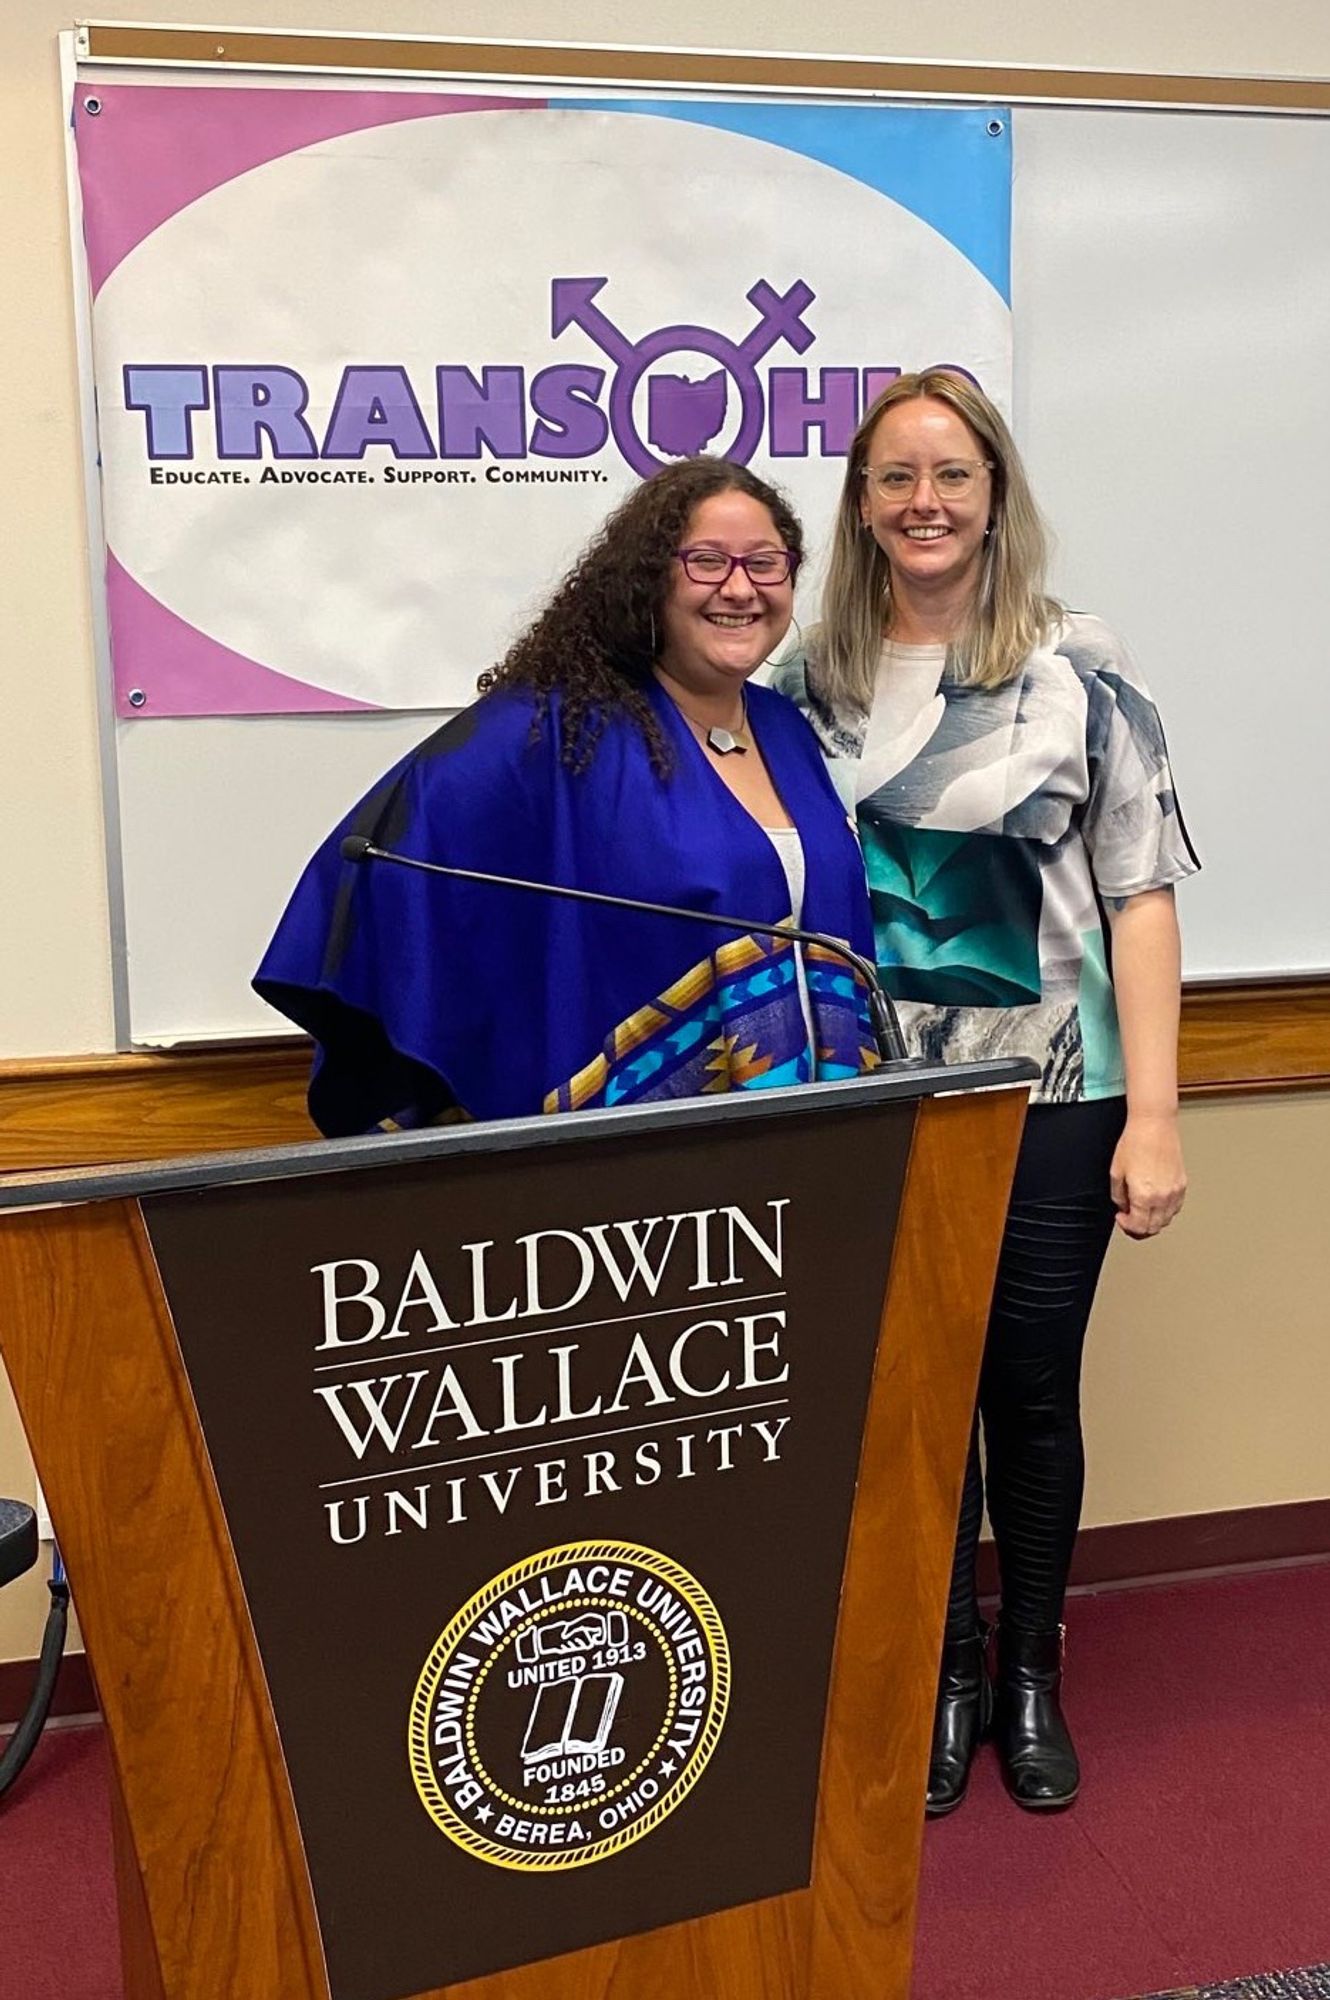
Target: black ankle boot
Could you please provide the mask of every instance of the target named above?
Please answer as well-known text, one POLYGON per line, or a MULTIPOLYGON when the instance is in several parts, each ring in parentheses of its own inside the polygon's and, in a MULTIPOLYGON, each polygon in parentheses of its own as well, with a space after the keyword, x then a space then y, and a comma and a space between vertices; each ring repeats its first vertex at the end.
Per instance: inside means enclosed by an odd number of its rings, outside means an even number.
POLYGON ((941 1817, 955 1809, 965 1798, 972 1761, 992 1719, 993 1691, 986 1669, 987 1629, 981 1624, 974 1634, 959 1640, 944 1640, 936 1705, 925 1809, 928 1817, 941 1817))
POLYGON ((1009 1790, 1018 1804, 1030 1810, 1058 1809, 1070 1805, 1077 1795, 1081 1776, 1078 1761, 1060 1705, 1064 1627, 1034 1632, 1000 1622, 993 1732, 1009 1790))

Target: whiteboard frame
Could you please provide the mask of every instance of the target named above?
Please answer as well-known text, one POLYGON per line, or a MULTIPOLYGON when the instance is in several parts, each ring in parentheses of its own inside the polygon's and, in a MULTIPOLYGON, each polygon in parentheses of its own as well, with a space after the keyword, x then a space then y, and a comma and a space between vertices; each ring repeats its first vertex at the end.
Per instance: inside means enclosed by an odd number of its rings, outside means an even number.
POLYGON ((1330 112, 1330 82, 1261 72, 1141 72, 1074 66, 1013 66, 954 58, 930 59, 652 44, 644 45, 451 37, 219 26, 181 28, 170 24, 90 18, 76 26, 79 60, 108 64, 379 76, 426 77, 455 81, 631 87, 809 96, 902 99, 949 103, 1004 102, 1034 105, 1274 112, 1313 116, 1330 112), (368 62, 364 52, 385 56, 383 64, 368 62))
POLYGON ((105 870, 111 967, 112 1022, 116 1050, 133 1049, 127 955, 128 950, 111 654, 105 568, 105 538, 100 479, 92 335, 92 301, 83 254, 83 211, 72 113, 74 88, 79 78, 74 36, 65 32, 58 37, 64 132, 70 266, 79 393, 77 420, 83 467, 84 518, 92 636, 105 870))

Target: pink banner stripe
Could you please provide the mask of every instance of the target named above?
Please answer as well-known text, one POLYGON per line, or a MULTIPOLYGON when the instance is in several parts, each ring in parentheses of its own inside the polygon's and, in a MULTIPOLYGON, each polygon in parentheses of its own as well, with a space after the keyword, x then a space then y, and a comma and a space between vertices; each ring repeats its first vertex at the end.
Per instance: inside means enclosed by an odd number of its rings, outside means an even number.
POLYGON ((136 719, 165 716, 358 711, 378 712, 375 705, 309 685, 243 656, 191 626, 140 585, 108 549, 106 571, 108 611, 117 715, 136 719), (137 705, 129 700, 131 689, 146 697, 137 705))
POLYGON ((444 94, 309 90, 190 89, 139 85, 77 86, 73 98, 88 267, 94 295, 123 258, 164 221, 210 190, 266 162, 324 140, 380 125, 465 112, 546 108, 546 100, 463 97, 444 94), (95 116, 86 109, 90 96, 101 104, 95 116))

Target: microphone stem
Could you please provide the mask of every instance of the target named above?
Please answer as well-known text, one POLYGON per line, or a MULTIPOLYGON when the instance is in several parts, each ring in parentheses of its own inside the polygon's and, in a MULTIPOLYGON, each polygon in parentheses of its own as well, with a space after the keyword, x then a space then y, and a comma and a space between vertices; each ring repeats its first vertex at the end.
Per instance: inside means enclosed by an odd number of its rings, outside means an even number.
POLYGON ((866 987, 870 1019, 878 1052, 885 1063, 908 1060, 903 1038, 890 998, 881 987, 875 964, 843 941, 787 924, 774 925, 583 889, 447 866, 379 847, 363 837, 350 836, 343 844, 343 854, 346 859, 385 861, 450 878, 493 886, 511 888, 635 912, 644 912, 819 946, 838 953, 857 971, 866 987))

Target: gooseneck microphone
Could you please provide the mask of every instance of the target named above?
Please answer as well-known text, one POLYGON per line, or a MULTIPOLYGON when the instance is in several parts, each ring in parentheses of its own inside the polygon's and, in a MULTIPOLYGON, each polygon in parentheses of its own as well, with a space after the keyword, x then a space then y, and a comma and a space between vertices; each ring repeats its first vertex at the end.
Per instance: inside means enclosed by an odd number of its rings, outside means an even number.
POLYGON ((783 924, 779 925, 660 904, 622 896, 433 863, 378 846, 363 835, 346 835, 340 845, 341 858, 354 863, 387 862, 440 876, 711 925, 744 934, 753 933, 817 946, 846 962, 860 977, 866 989, 871 1023, 878 1052, 884 1063, 910 1062, 893 1003, 881 985, 874 963, 834 936, 783 924))

